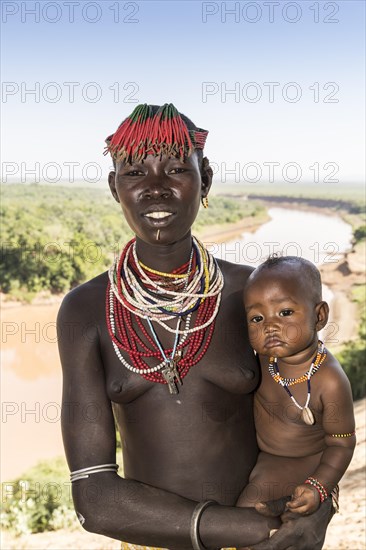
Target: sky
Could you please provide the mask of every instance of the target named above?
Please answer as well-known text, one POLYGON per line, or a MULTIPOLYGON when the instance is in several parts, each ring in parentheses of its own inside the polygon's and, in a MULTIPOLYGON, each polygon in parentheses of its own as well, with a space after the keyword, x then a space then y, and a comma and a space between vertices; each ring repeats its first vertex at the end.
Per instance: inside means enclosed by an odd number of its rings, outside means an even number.
POLYGON ((344 185, 364 181, 365 4, 362 0, 314 1, 248 1, 234 2, 166 1, 74 1, 2 2, 2 181, 50 182, 82 180, 86 184, 106 180, 110 165, 110 159, 103 156, 104 140, 139 103, 173 103, 199 126, 210 131, 205 152, 213 165, 216 181, 311 182, 326 186, 337 181, 344 185))

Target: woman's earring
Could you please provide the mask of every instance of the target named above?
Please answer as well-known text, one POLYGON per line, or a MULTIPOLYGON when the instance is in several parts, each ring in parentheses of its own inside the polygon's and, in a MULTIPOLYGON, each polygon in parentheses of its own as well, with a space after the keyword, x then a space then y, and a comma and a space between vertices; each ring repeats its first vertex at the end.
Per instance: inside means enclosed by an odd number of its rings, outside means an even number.
POLYGON ((206 210, 208 207, 208 197, 202 197, 201 200, 203 206, 206 210))

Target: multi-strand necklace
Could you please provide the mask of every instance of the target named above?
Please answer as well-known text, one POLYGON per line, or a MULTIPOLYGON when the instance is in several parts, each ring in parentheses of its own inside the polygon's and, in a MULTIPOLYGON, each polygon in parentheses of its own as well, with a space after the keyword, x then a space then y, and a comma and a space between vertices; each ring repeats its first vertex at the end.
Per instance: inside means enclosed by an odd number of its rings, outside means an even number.
POLYGON ((274 380, 283 387, 297 408, 301 409, 301 417, 304 422, 309 425, 313 425, 315 422, 314 416, 309 406, 311 391, 310 379, 318 370, 320 366, 324 361, 326 357, 327 351, 323 343, 319 339, 317 353, 314 358, 308 371, 303 375, 297 378, 285 378, 280 375, 276 357, 271 357, 269 361, 268 368, 269 372, 274 380), (307 398, 304 406, 301 406, 290 391, 288 386, 307 381, 307 398))
POLYGON ((114 349, 121 363, 129 370, 139 374, 149 381, 167 384, 171 394, 178 393, 177 385, 181 383, 191 367, 199 362, 206 352, 210 343, 220 303, 223 284, 223 277, 216 261, 197 239, 193 238, 191 255, 188 262, 171 273, 166 273, 155 270, 143 264, 137 257, 135 239, 129 242, 109 270, 109 282, 107 290, 106 309, 107 325, 114 349), (155 323, 175 336, 172 348, 164 349, 154 327, 155 323), (129 356, 131 364, 124 358, 121 351, 126 352, 129 356), (194 326, 191 326, 192 316, 196 312, 194 326), (172 320, 176 321, 172 327, 167 323, 172 320))

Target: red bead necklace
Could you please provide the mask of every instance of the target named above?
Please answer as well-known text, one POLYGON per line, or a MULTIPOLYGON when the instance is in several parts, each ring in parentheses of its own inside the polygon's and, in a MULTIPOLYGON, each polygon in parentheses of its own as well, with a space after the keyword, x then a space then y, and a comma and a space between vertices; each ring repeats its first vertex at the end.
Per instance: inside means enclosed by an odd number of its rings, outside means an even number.
MULTIPOLYGON (((121 277, 124 263, 127 257, 128 266, 131 270, 136 271, 136 263, 130 251, 134 240, 129 242, 122 252, 115 275, 116 283, 113 290, 109 281, 107 288, 106 303, 106 320, 109 333, 117 355, 126 368, 139 374, 147 380, 158 383, 167 384, 166 379, 160 371, 164 363, 159 347, 141 318, 133 313, 130 303, 128 309, 125 305, 129 297, 124 295, 121 283, 121 277), (122 356, 121 351, 127 352, 131 365, 122 356), (114 294, 118 288, 118 297, 114 294)), ((184 378, 192 366, 196 365, 206 353, 211 341, 215 323, 215 319, 206 327, 189 333, 185 333, 178 343, 175 350, 174 362, 177 374, 180 379, 184 378)), ((149 278, 162 284, 164 289, 174 289, 174 291, 179 292, 187 278, 177 280, 171 277, 172 274, 178 275, 187 274, 189 283, 194 279, 197 269, 197 249, 194 249, 191 261, 184 264, 175 270, 167 277, 140 264, 139 268, 146 272, 149 278)), ((204 324, 212 317, 221 294, 221 288, 217 295, 204 298, 197 303, 196 316, 194 326, 197 327, 204 324)), ((189 326, 191 314, 181 318, 186 330, 189 326)), ((173 352, 173 348, 164 349, 164 356, 170 357, 173 352)), ((149 291, 154 296, 153 288, 143 287, 149 291)), ((209 253, 205 250, 205 255, 209 253)), ((160 299, 160 295, 155 295, 160 299)))

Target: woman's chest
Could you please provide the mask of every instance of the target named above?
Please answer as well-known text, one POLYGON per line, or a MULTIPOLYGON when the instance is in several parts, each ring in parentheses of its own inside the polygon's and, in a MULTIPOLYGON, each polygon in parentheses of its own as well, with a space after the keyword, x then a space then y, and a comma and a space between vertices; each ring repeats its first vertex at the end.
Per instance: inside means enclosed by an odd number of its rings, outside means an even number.
POLYGON ((249 345, 241 308, 231 300, 223 300, 218 314, 215 320, 201 331, 194 331, 198 319, 193 318, 189 326, 183 318, 179 328, 188 326, 188 333, 174 333, 174 325, 170 326, 170 331, 165 331, 159 326, 134 319, 124 327, 124 339, 120 342, 113 341, 107 327, 101 333, 101 351, 106 374, 106 389, 112 402, 127 403, 141 396, 158 385, 164 385, 166 392, 170 395, 169 386, 182 394, 183 387, 193 383, 201 387, 201 382, 213 384, 226 392, 237 394, 245 394, 254 390, 258 383, 258 366, 249 345), (167 359, 172 358, 175 341, 177 342, 174 366, 177 376, 173 372, 169 383, 169 377, 161 374, 166 371, 167 359))
MULTIPOLYGON (((179 375, 175 377, 173 373, 171 378, 163 376, 157 377, 156 374, 167 370, 164 356, 157 347, 145 340, 145 349, 141 344, 140 340, 141 336, 135 333, 130 334, 128 347, 114 343, 106 330, 102 335, 101 342, 101 352, 106 375, 106 387, 109 398, 113 401, 119 403, 127 403, 138 398, 158 385, 163 387, 169 397, 171 393, 168 387, 174 385, 173 391, 181 393, 184 387, 193 384, 202 388, 203 393, 205 385, 209 383, 227 392, 235 394, 246 394, 252 392, 258 384, 259 374, 259 368, 244 335, 232 321, 218 318, 216 322, 210 340, 207 329, 197 350, 194 349, 195 344, 195 332, 188 336, 184 347, 179 351, 179 355, 174 367, 179 375), (178 368, 182 360, 183 369, 178 368)), ((163 347, 165 357, 169 359, 172 355, 171 351, 174 345, 174 341, 170 340, 169 347, 163 347)))

